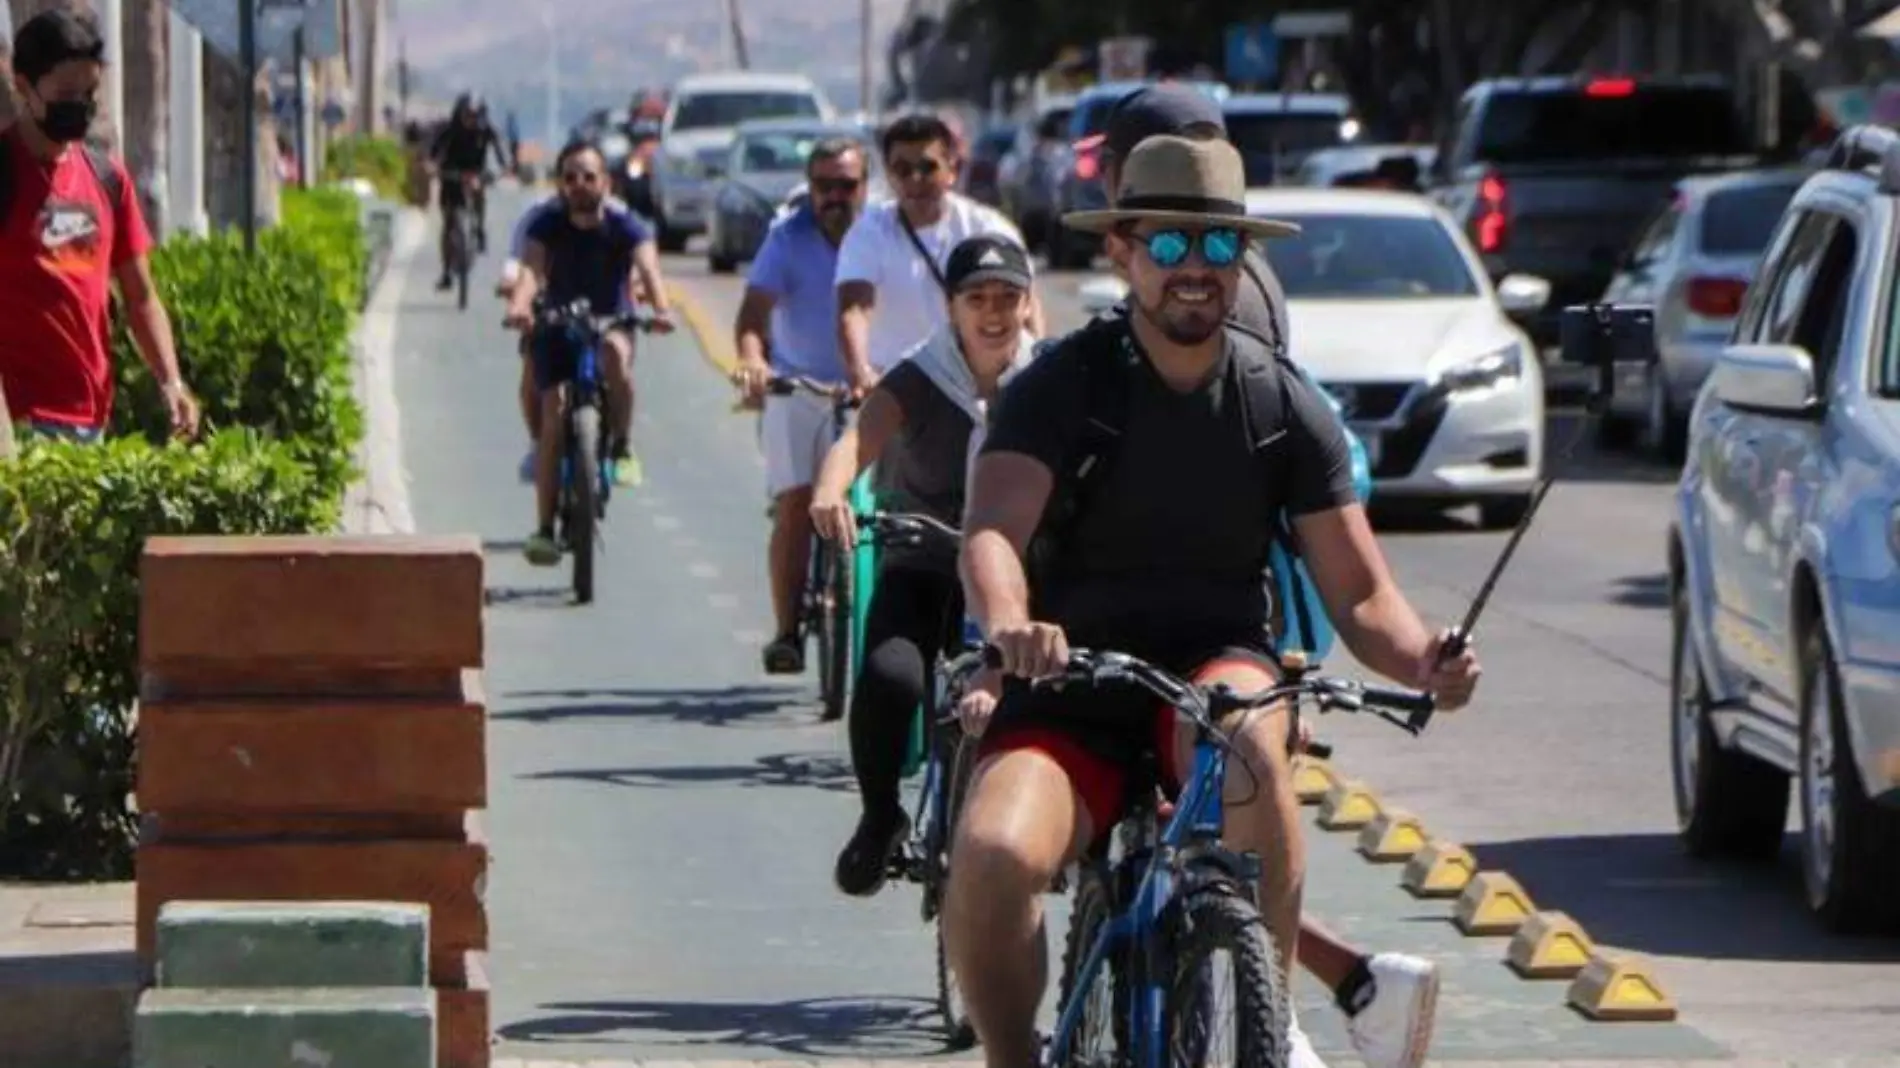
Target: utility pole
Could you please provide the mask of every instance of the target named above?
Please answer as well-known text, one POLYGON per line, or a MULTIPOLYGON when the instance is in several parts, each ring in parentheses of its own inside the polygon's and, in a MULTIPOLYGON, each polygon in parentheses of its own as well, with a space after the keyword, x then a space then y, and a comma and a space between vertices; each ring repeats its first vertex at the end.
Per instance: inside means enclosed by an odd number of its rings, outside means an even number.
POLYGON ((295 147, 298 169, 298 183, 301 188, 310 188, 310 145, 306 133, 307 94, 306 73, 305 32, 303 25, 300 21, 293 36, 294 87, 295 101, 295 147))
POLYGON ((258 182, 258 159, 256 93, 258 66, 257 17, 256 0, 239 0, 239 29, 243 71, 242 104, 243 125, 242 140, 244 164, 242 175, 242 229, 247 253, 254 253, 256 249, 258 182))
POLYGON ((860 63, 860 108, 868 118, 877 110, 873 101, 873 59, 874 55, 873 10, 872 0, 861 0, 860 17, 861 22, 860 63))
POLYGON ((729 38, 732 55, 735 65, 741 70, 750 70, 749 54, 743 28, 739 0, 726 0, 729 29, 729 38))

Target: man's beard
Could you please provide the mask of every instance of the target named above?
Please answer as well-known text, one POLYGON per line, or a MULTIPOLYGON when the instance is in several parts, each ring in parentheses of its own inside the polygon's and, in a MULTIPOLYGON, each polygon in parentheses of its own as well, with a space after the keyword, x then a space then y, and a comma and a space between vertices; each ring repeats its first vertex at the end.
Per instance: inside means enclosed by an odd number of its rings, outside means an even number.
POLYGON ((1169 316, 1164 310, 1168 303, 1165 295, 1162 300, 1152 305, 1137 299, 1132 302, 1136 310, 1172 343, 1184 346, 1195 346, 1206 342, 1221 330, 1225 316, 1225 301, 1211 301, 1188 311, 1178 304, 1174 305, 1177 314, 1169 316))
POLYGON ((854 207, 849 202, 840 204, 821 204, 817 209, 818 218, 822 226, 839 233, 846 231, 854 221, 854 207))
POLYGON ((586 215, 595 213, 602 206, 602 198, 598 196, 591 197, 575 195, 570 195, 568 201, 570 209, 576 213, 586 215))

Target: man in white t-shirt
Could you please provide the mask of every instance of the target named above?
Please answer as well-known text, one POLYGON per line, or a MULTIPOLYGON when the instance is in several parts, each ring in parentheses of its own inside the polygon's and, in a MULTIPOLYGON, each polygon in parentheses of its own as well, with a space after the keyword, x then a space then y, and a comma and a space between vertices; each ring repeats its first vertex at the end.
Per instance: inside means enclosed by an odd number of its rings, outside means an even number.
MULTIPOLYGON (((840 249, 836 276, 841 349, 847 373, 858 390, 868 391, 882 373, 948 322, 947 300, 941 277, 949 252, 965 239, 982 234, 1000 235, 1021 246, 1023 239, 1017 228, 999 212, 954 191, 959 161, 954 134, 939 117, 922 113, 898 118, 883 132, 880 147, 896 199, 867 207, 847 234, 840 249)), ((1044 334, 1043 312, 1032 296, 1030 330, 1038 338, 1044 334)))

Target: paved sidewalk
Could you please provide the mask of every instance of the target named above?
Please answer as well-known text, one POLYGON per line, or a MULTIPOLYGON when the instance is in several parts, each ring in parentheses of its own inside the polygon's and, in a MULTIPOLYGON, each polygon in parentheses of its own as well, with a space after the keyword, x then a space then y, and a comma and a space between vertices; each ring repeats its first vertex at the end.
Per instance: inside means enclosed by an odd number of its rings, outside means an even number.
MULTIPOLYGON (((981 1068, 983 1061, 974 1059, 856 1060, 658 1061, 593 1060, 567 1061, 500 1059, 493 1062, 492 1068, 981 1068)), ((1900 1053, 1891 1058, 1850 1060, 1571 1060, 1447 1061, 1434 1059, 1426 1061, 1428 1068, 1895 1068, 1900 1065, 1900 1053)))

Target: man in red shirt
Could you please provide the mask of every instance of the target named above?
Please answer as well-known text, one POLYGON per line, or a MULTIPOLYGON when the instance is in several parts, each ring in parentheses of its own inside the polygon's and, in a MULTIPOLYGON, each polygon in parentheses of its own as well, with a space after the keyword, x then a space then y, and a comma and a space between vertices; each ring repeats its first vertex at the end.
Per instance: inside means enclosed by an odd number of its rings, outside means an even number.
POLYGON ((160 387, 176 435, 196 434, 199 406, 180 377, 169 318, 153 286, 146 255, 152 243, 128 174, 117 161, 83 144, 95 113, 104 71, 104 43, 92 17, 54 9, 28 20, 13 37, 13 78, 22 117, 0 133, 0 378, 10 418, 30 431, 86 441, 98 440, 110 417, 113 388, 109 325, 111 283, 117 280, 134 341, 160 387))

